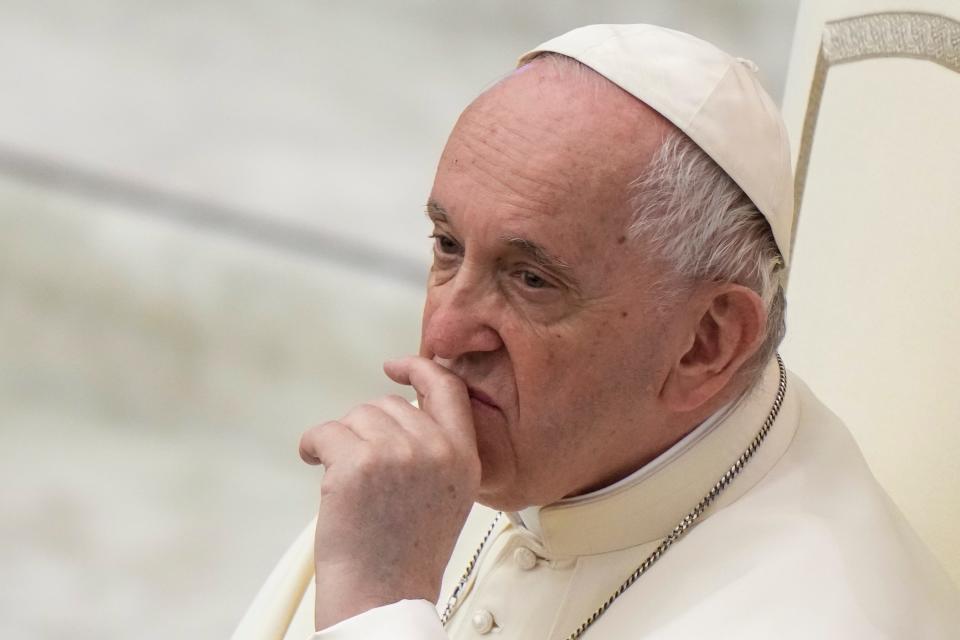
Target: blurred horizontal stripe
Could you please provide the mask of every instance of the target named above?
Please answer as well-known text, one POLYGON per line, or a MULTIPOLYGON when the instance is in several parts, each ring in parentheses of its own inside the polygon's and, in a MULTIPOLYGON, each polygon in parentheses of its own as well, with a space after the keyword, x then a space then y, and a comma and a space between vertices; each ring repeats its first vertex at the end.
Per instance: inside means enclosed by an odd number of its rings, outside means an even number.
POLYGON ((279 250, 322 260, 421 287, 425 278, 425 266, 411 259, 306 226, 277 221, 272 214, 240 209, 164 190, 67 164, 62 161, 0 146, 0 174, 28 182, 36 186, 124 206, 124 210, 133 213, 153 216, 207 231, 234 236, 279 250))

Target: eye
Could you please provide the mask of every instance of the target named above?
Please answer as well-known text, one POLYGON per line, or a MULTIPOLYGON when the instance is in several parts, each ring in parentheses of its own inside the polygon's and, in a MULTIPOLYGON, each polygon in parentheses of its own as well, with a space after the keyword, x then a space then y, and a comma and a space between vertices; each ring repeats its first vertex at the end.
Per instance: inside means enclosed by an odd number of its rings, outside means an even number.
POLYGON ((533 289, 551 288, 553 286, 545 279, 535 273, 528 271, 520 271, 519 274, 521 280, 526 287, 533 289))
POLYGON ((435 242, 435 250, 439 253, 449 255, 456 255, 460 253, 460 248, 459 244, 448 236, 439 233, 435 233, 430 236, 435 242))

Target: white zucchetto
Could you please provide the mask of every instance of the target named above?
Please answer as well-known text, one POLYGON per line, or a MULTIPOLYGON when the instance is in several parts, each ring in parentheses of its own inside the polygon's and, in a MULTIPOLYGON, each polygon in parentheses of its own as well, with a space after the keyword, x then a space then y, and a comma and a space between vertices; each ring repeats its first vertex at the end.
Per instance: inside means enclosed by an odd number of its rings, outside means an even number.
POLYGON ((520 57, 519 65, 526 64, 542 53, 553 51, 581 62, 654 109, 680 129, 700 147, 738 184, 766 218, 785 261, 789 263, 790 239, 793 220, 793 178, 787 133, 779 110, 761 85, 753 62, 731 56, 713 45, 688 34, 652 25, 594 25, 578 28, 547 42, 520 57))

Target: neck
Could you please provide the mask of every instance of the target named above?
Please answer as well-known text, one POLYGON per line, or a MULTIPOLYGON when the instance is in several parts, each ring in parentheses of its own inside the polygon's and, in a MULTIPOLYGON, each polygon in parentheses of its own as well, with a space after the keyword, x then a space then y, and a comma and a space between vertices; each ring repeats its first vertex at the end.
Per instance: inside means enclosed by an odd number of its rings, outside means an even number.
POLYGON ((541 508, 533 507, 508 515, 515 525, 522 525, 547 549, 559 556, 591 554, 656 541, 672 529, 711 489, 751 444, 775 407, 778 416, 762 446, 757 448, 746 470, 699 519, 704 520, 717 509, 735 500, 763 478, 784 452, 792 439, 798 420, 798 409, 793 395, 788 392, 781 405, 775 402, 779 385, 779 367, 771 360, 760 383, 710 416, 673 446, 626 478, 588 494, 564 499, 541 508))
POLYGON ((600 478, 564 496, 564 500, 595 493, 633 476, 685 440, 693 433, 698 431, 705 424, 715 422, 718 415, 725 415, 731 406, 735 405, 749 390, 746 385, 735 380, 707 401, 694 410, 674 415, 667 419, 660 431, 666 435, 652 451, 647 451, 640 457, 618 468, 608 471, 600 478))

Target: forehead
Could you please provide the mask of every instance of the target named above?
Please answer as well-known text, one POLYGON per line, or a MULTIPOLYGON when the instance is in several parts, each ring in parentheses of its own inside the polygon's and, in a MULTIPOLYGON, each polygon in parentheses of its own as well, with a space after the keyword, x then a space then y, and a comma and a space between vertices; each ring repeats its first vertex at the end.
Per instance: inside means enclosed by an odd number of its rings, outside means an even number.
POLYGON ((618 241, 629 220, 629 183, 641 174, 670 124, 640 101, 590 71, 575 71, 547 62, 534 62, 504 80, 472 103, 457 122, 443 153, 431 197, 458 219, 501 227, 509 233, 510 227, 547 229, 564 241, 578 240, 584 249, 595 250, 597 242, 618 241))

